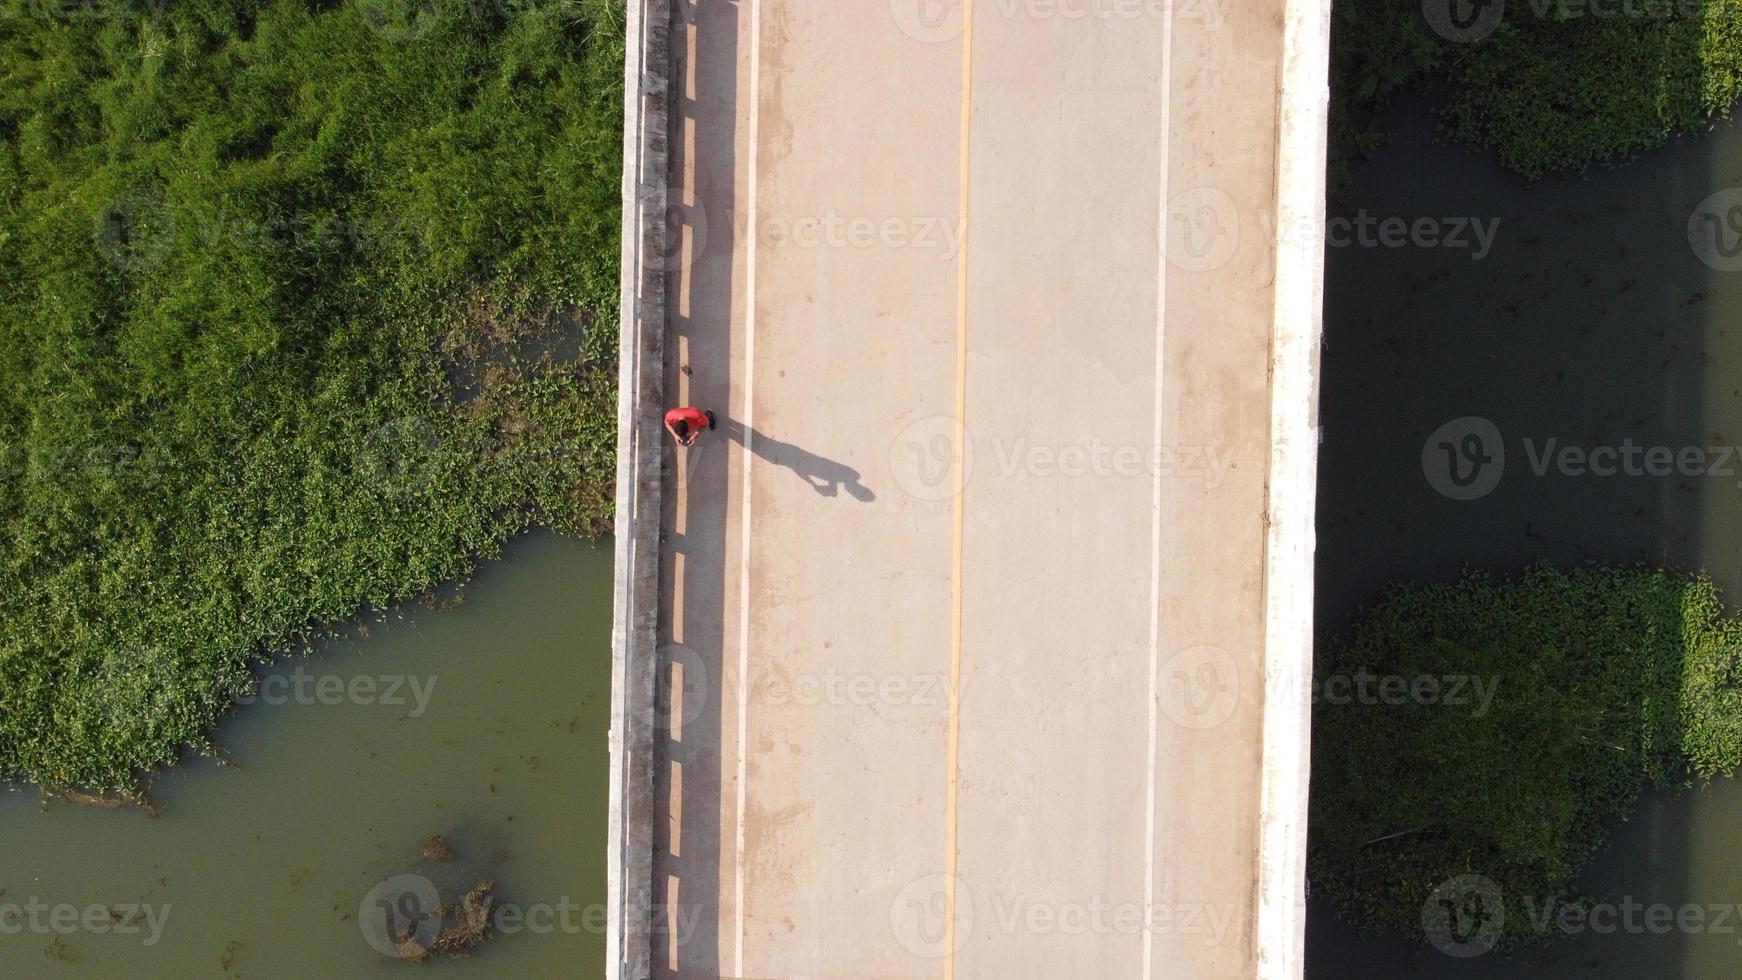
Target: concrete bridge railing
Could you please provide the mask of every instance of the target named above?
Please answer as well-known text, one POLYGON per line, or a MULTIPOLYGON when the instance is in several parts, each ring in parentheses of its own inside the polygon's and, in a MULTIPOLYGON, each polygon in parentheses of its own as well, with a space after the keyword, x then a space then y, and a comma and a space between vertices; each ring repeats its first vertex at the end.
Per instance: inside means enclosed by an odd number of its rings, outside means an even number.
POLYGON ((616 567, 612 643, 613 669, 609 808, 608 907, 614 917, 607 939, 607 976, 615 980, 643 980, 650 975, 655 716, 661 480, 661 411, 664 381, 665 278, 659 258, 665 254, 671 11, 670 0, 631 0, 627 3, 618 429, 615 529, 616 567))

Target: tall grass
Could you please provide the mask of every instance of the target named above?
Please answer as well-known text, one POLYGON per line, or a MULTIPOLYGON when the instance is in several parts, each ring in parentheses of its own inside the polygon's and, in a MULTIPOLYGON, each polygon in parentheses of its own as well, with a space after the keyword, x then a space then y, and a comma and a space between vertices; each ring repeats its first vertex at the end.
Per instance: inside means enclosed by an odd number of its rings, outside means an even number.
POLYGON ((609 514, 622 40, 620 3, 604 1, 199 0, 105 5, 9 0, 0 5, 0 777, 121 792, 205 739, 258 658, 299 649, 323 626, 458 579, 534 521, 585 534, 603 529, 609 514))

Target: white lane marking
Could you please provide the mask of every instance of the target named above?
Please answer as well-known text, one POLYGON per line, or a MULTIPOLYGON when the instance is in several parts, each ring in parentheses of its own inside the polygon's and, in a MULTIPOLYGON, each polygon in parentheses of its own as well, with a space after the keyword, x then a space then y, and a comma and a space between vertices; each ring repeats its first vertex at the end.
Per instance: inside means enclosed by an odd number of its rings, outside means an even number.
MULTIPOLYGON (((744 976, 746 815, 747 772, 747 729, 750 617, 750 555, 752 510, 753 414, 755 347, 757 234, 747 235, 745 331, 745 390, 743 408, 744 443, 742 457, 737 724, 737 758, 734 864, 734 907, 735 929, 734 976, 744 976)), ((751 30, 747 184, 748 228, 757 228, 761 0, 752 0, 750 7, 751 30)))
MULTIPOLYGON (((1148 689, 1148 739, 1146 780, 1144 904, 1146 922, 1154 899, 1155 857, 1156 774, 1158 747, 1158 683, 1160 634, 1162 470, 1156 467, 1152 490, 1152 523, 1149 678, 1148 689)), ((1171 58, 1173 3, 1169 0, 1164 11, 1161 68, 1159 187, 1157 286, 1157 316, 1155 368, 1154 444, 1159 451, 1164 435, 1164 411, 1163 390, 1167 289, 1167 263, 1170 142, 1171 58)), ((1142 979, 1149 980, 1153 975, 1153 931, 1145 928, 1142 941, 1142 979)))

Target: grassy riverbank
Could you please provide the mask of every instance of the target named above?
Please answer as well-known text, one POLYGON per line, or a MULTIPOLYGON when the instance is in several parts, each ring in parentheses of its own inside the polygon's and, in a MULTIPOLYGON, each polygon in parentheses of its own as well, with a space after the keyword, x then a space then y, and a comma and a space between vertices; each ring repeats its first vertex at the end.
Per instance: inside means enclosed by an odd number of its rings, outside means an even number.
POLYGON ((535 522, 582 534, 602 531, 609 516, 622 38, 620 5, 603 0, 493 4, 212 0, 79 8, 12 0, 0 17, 0 603, 0 777, 123 792, 205 736, 259 656, 297 648, 326 625, 461 578, 509 537, 535 522))

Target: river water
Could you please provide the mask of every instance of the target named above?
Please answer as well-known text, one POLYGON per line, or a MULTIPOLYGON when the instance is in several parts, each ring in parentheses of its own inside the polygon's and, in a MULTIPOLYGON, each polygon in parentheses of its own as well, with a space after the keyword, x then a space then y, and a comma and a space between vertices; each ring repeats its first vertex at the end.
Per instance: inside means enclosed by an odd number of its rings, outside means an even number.
POLYGON ((0 977, 294 977, 493 976, 569 978, 598 975, 602 964, 612 554, 607 547, 535 533, 511 543, 503 560, 484 564, 457 610, 439 613, 417 606, 300 664, 282 665, 254 702, 228 718, 215 733, 227 767, 204 758, 183 763, 154 782, 151 795, 162 814, 40 803, 30 791, 0 794, 4 862, 0 862, 0 977), (486 878, 509 913, 498 920, 505 933, 467 959, 411 965, 370 945, 392 916, 454 900, 486 878), (438 833, 450 844, 454 859, 440 864, 420 859, 422 843, 438 833))
MULTIPOLYGON (((1730 455, 1742 438, 1742 274, 1736 239, 1742 230, 1742 190, 1713 200, 1711 195, 1742 186, 1742 132, 1726 124, 1615 169, 1527 186, 1480 152, 1438 143, 1423 105, 1406 104, 1395 115, 1396 140, 1363 169, 1332 213, 1348 220, 1351 240, 1361 218, 1433 219, 1448 234, 1458 219, 1478 219, 1494 231, 1487 252, 1471 233, 1462 245, 1334 244, 1328 251, 1317 588, 1319 633, 1337 633, 1388 580, 1449 580, 1465 565, 1512 570, 1539 556, 1563 565, 1582 560, 1639 561, 1710 570, 1733 608, 1742 603, 1742 459, 1730 455), (1650 447, 1702 450, 1704 462, 1653 472, 1643 464, 1650 447), (1634 471, 1601 475, 1588 464, 1620 459, 1634 445, 1634 471), (1452 483, 1441 441, 1452 443, 1467 487, 1452 483), (1493 457, 1479 476, 1474 458, 1493 457)), ((1339 923, 1320 902, 1310 905, 1306 974, 1315 980, 1371 977, 1694 978, 1742 976, 1742 787, 1726 780, 1704 792, 1647 794, 1582 882, 1615 912, 1552 929, 1562 939, 1507 959, 1491 954, 1459 960, 1423 944, 1373 940, 1339 923), (1629 904, 1700 908, 1704 925, 1661 932, 1629 904)))

